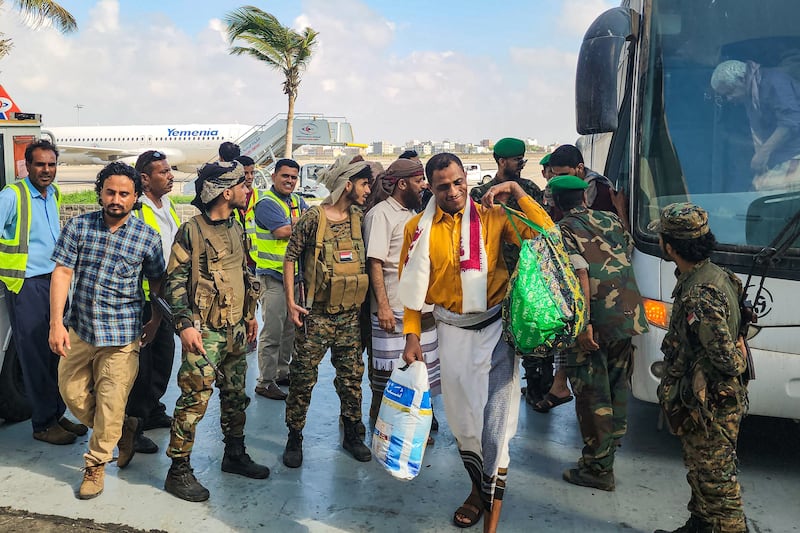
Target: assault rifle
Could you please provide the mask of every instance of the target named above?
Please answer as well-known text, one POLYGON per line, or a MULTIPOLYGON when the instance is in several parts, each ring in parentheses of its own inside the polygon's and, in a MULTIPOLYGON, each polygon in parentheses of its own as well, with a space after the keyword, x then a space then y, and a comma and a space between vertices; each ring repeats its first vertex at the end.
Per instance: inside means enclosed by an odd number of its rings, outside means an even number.
MULTIPOLYGON (((309 311, 311 310, 307 305, 307 286, 304 274, 304 260, 303 253, 301 253, 298 258, 297 262, 298 268, 298 272, 296 277, 297 285, 297 300, 299 305, 309 311)), ((304 315, 300 315, 300 319, 303 324, 303 331, 306 336, 307 334, 307 326, 304 315)))
MULTIPOLYGON (((165 321, 172 328, 175 320, 170 306, 163 297, 162 297, 152 292, 150 293, 151 303, 160 309, 162 316, 162 321, 165 321)), ((212 362, 205 353, 200 353, 201 356, 212 369, 213 370, 218 381, 222 381, 225 377, 223 372, 212 362)), ((197 319, 194 323, 194 327, 200 331, 201 325, 197 319)))

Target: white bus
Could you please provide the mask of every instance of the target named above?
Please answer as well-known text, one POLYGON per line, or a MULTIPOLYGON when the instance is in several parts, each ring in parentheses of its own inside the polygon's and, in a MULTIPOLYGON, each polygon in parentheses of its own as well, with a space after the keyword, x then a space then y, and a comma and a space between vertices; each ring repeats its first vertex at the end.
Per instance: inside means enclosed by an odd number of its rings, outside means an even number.
POLYGON ((657 236, 646 227, 668 203, 691 200, 708 210, 711 228, 719 243, 712 260, 735 271, 744 282, 756 265, 748 291, 760 319, 748 334, 754 357, 756 380, 750 383, 750 414, 800 419, 800 187, 800 151, 793 148, 800 140, 800 94, 800 2, 793 0, 629 0, 599 16, 586 33, 579 58, 576 82, 577 127, 587 165, 604 172, 617 186, 628 193, 631 222, 636 245, 634 264, 640 290, 645 298, 651 332, 638 338, 632 382, 634 396, 654 403, 658 381, 652 366, 663 358, 659 348, 670 317, 675 265, 661 259, 657 236), (748 64, 744 101, 725 98, 712 89, 710 81, 715 68, 726 59, 748 64), (775 127, 785 128, 781 139, 770 138, 775 127), (758 291, 764 273, 763 289, 758 291))

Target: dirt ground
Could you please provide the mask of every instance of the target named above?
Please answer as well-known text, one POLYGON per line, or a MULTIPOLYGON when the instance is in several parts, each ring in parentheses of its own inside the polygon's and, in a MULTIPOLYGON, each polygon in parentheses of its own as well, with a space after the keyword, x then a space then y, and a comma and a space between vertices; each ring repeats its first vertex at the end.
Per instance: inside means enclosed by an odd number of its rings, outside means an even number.
POLYGON ((29 533, 33 531, 40 533, 61 533, 67 531, 78 533, 112 532, 117 533, 166 533, 161 530, 142 530, 119 524, 98 523, 89 519, 73 519, 51 515, 45 515, 16 510, 8 507, 0 507, 0 531, 8 533, 29 533))

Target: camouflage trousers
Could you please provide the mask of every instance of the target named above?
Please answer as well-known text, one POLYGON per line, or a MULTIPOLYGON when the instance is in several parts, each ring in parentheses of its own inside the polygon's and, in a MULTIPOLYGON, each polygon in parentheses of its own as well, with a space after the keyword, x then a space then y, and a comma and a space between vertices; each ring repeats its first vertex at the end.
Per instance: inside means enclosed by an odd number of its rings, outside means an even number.
POLYGON ((737 533, 746 531, 740 487, 737 477, 738 467, 736 444, 743 413, 743 399, 733 397, 712 401, 710 408, 715 418, 706 424, 706 429, 692 425, 692 429, 680 437, 683 449, 684 462, 688 470, 687 480, 691 488, 691 498, 688 505, 690 513, 712 524, 714 533, 737 533))
POLYGON ((358 309, 329 314, 314 308, 305 318, 305 328, 298 328, 295 339, 295 354, 290 364, 290 383, 286 406, 286 424, 289 429, 302 430, 304 427, 313 389, 318 379, 318 367, 328 349, 331 348, 331 362, 337 372, 334 381, 335 389, 340 399, 342 417, 347 421, 361 421, 362 381, 364 371, 358 309))
POLYGON ((227 437, 242 437, 246 420, 245 411, 251 400, 245 393, 245 380, 247 371, 246 350, 246 327, 243 320, 234 327, 220 330, 202 327, 203 344, 207 357, 224 375, 222 379, 218 379, 213 369, 201 354, 182 351, 182 363, 178 371, 177 380, 181 393, 176 404, 167 455, 172 458, 189 457, 193 447, 196 426, 204 416, 213 391, 212 385, 216 384, 220 394, 220 423, 223 435, 227 437))
POLYGON ((627 426, 627 404, 629 393, 629 382, 632 365, 633 346, 630 338, 600 344, 600 349, 593 352, 579 354, 576 359, 568 356, 568 364, 565 368, 576 400, 575 408, 584 444, 581 463, 585 467, 596 472, 610 472, 613 468, 615 442, 626 434, 627 426))

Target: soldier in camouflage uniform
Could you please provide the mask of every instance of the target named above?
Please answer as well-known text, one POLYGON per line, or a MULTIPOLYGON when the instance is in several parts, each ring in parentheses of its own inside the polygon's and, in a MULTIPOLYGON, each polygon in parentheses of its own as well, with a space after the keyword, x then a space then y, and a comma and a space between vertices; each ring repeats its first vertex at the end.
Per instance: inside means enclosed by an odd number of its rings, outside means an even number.
POLYGON ((743 286, 734 274, 710 262, 709 258, 716 242, 709 228, 707 212, 691 203, 677 203, 665 207, 659 219, 650 223, 649 230, 659 233, 663 256, 675 262, 677 281, 672 295, 674 300, 669 327, 661 348, 665 356, 665 373, 659 387, 659 399, 672 431, 680 437, 691 495, 688 507, 691 517, 675 533, 747 532, 737 472, 736 444, 741 420, 748 404, 745 375, 747 368, 744 341, 739 335, 741 318, 739 303, 743 286))
POLYGON ((296 468, 302 465, 302 434, 313 388, 318 380, 318 367, 327 350, 331 348, 331 362, 336 370, 334 384, 341 403, 341 419, 344 425, 343 448, 359 461, 368 462, 372 454, 363 441, 364 425, 361 419, 362 392, 361 387, 364 370, 359 321, 360 307, 366 296, 369 283, 365 268, 366 253, 361 230, 362 210, 370 191, 369 184, 372 174, 369 165, 359 158, 355 161, 343 155, 321 173, 320 182, 332 192, 320 206, 312 207, 303 214, 293 229, 284 258, 284 285, 288 312, 298 328, 295 339, 295 353, 290 364, 290 381, 285 418, 289 433, 282 461, 287 467, 296 468), (302 265, 300 272, 303 277, 299 306, 295 299, 294 264, 299 261, 302 265))
POLYGON ((245 392, 247 342, 253 342, 257 334, 257 323, 254 314, 259 294, 259 283, 247 268, 248 242, 241 227, 231 216, 233 209, 245 207, 249 188, 246 184, 243 166, 235 163, 210 163, 198 170, 198 194, 193 203, 201 212, 180 227, 173 244, 167 271, 165 298, 171 309, 174 323, 182 344, 182 363, 176 377, 181 393, 176 405, 167 454, 173 460, 165 482, 165 490, 186 501, 206 501, 210 493, 195 478, 189 461, 197 425, 204 416, 214 383, 220 391, 220 421, 225 443, 222 471, 258 479, 268 478, 269 468, 253 462, 245 451, 244 440, 245 410, 250 401, 245 392))
MULTIPOLYGON (((493 150, 493 156, 498 166, 498 170, 495 177, 487 183, 474 187, 470 191, 471 198, 476 202, 480 203, 482 197, 492 186, 509 180, 517 182, 525 192, 541 205, 543 201, 543 192, 532 180, 521 178, 521 173, 526 163, 525 156, 526 146, 523 140, 512 138, 503 138, 495 143, 493 150)), ((553 364, 552 357, 542 358, 527 357, 522 359, 527 384, 525 396, 527 403, 532 405, 541 400, 545 392, 549 390, 553 381, 553 364)), ((503 242, 503 257, 509 273, 513 273, 519 257, 520 248, 516 244, 503 242)), ((520 207, 512 195, 508 201, 508 206, 519 211, 520 207)))
POLYGON ((549 183, 555 205, 566 215, 559 223, 565 247, 576 271, 586 298, 589 320, 585 329, 578 337, 576 345, 566 351, 566 372, 576 399, 576 411, 584 444, 578 467, 563 472, 563 478, 570 483, 611 491, 615 488, 613 469, 615 443, 624 436, 627 428, 627 403, 633 350, 632 337, 648 330, 641 297, 635 280, 631 259, 633 240, 616 215, 603 211, 587 209, 585 199, 586 182, 575 176, 566 175, 552 178, 549 183))

